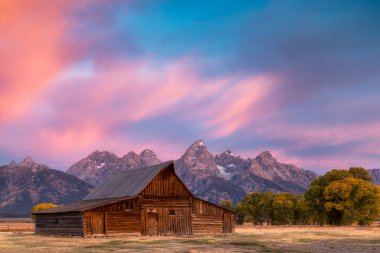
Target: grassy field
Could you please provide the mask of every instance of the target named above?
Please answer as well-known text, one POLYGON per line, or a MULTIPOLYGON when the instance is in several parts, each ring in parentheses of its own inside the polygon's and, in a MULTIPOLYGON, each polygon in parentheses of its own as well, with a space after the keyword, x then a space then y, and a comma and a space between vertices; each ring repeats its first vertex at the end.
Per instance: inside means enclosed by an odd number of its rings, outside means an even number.
POLYGON ((337 252, 341 253, 362 252, 380 252, 380 227, 316 227, 308 226, 304 227, 288 226, 281 227, 277 226, 266 227, 250 226, 241 226, 236 229, 236 233, 232 235, 181 237, 146 237, 138 236, 99 238, 88 238, 35 235, 31 232, 24 231, 0 232, 0 252, 70 252, 153 252, 267 252, 337 252))

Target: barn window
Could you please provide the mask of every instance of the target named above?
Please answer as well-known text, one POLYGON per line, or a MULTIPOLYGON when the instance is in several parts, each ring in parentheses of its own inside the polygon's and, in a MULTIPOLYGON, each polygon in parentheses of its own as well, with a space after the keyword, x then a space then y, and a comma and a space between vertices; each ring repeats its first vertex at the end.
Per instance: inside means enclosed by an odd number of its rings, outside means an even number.
POLYGON ((125 204, 125 208, 124 206, 125 211, 133 210, 134 208, 133 201, 126 201, 125 204))
POLYGON ((169 215, 175 215, 176 214, 175 210, 169 210, 169 215))

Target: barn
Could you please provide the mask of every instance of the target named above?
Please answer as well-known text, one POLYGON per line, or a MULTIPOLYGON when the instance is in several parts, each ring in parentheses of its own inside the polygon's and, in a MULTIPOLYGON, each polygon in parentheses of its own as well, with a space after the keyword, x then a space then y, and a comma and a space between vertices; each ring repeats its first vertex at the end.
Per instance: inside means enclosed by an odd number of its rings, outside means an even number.
POLYGON ((173 161, 172 161, 141 169, 128 171, 109 175, 103 182, 81 201, 38 212, 32 213, 35 218, 35 233, 40 234, 56 234, 85 236, 128 234, 143 235, 190 235, 224 233, 233 233, 235 223, 235 213, 222 207, 196 197, 190 191, 176 174, 173 161))

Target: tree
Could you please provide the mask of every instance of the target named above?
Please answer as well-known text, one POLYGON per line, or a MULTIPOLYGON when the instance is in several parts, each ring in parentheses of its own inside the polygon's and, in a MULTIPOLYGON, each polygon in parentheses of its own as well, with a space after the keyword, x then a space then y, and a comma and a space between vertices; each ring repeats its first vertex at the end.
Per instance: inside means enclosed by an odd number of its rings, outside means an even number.
POLYGON ((233 210, 233 205, 231 201, 229 200, 221 200, 220 202, 220 206, 221 206, 227 209, 232 210, 233 210))
POLYGON ((367 181, 355 178, 349 178, 333 182, 326 187, 324 191, 324 197, 326 201, 324 205, 332 224, 341 225, 349 225, 356 222, 362 225, 369 224, 377 218, 379 214, 379 192, 378 187, 373 186, 367 181))
POLYGON ((242 203, 237 203, 239 204, 235 205, 234 210, 236 213, 236 221, 238 225, 242 225, 243 224, 245 219, 244 210, 242 203))
POLYGON ((310 215, 310 211, 306 204, 305 199, 303 195, 296 195, 294 196, 293 213, 293 224, 303 225, 310 224, 311 222, 310 215))
POLYGON ((281 193, 276 196, 275 197, 272 205, 273 211, 273 219, 272 223, 278 225, 284 225, 292 223, 294 211, 293 206, 294 208, 294 198, 292 194, 290 193, 281 193))
POLYGON ((364 168, 357 167, 352 167, 348 170, 333 170, 314 180, 305 194, 305 202, 311 213, 314 222, 322 225, 326 223, 333 225, 348 225, 357 222, 360 224, 368 224, 374 220, 378 214, 379 197, 378 188, 370 184, 372 179, 364 168))
POLYGON ((59 205, 52 203, 40 203, 34 206, 33 207, 31 211, 32 212, 36 212, 48 209, 53 208, 59 205))
POLYGON ((270 192, 255 192, 245 196, 241 204, 243 212, 247 220, 253 221, 252 223, 257 225, 261 225, 265 222, 268 224, 270 224, 272 220, 272 206, 274 194, 270 192))
POLYGON ((350 167, 348 171, 350 175, 352 175, 353 178, 361 179, 365 181, 372 182, 373 180, 373 178, 369 175, 367 170, 363 168, 359 167, 350 167))

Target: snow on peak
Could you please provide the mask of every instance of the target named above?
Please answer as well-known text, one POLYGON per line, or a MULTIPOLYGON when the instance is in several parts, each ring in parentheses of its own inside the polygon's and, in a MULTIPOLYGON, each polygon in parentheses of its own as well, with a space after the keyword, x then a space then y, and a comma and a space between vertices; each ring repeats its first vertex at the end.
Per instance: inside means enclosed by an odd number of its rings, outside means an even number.
POLYGON ((105 162, 102 162, 100 165, 96 165, 96 166, 98 169, 102 168, 105 164, 105 162))
POLYGON ((202 146, 206 145, 205 144, 203 140, 199 140, 197 141, 198 145, 202 146))
POLYGON ((217 167, 221 174, 221 176, 227 180, 230 180, 232 176, 231 173, 226 172, 226 168, 222 166, 218 165, 217 166, 217 167))
POLYGON ((237 155, 233 152, 230 150, 225 151, 226 154, 234 157, 237 157, 237 155))
POLYGON ((205 142, 201 139, 199 139, 195 141, 191 146, 192 150, 193 149, 200 147, 205 147, 205 142))

